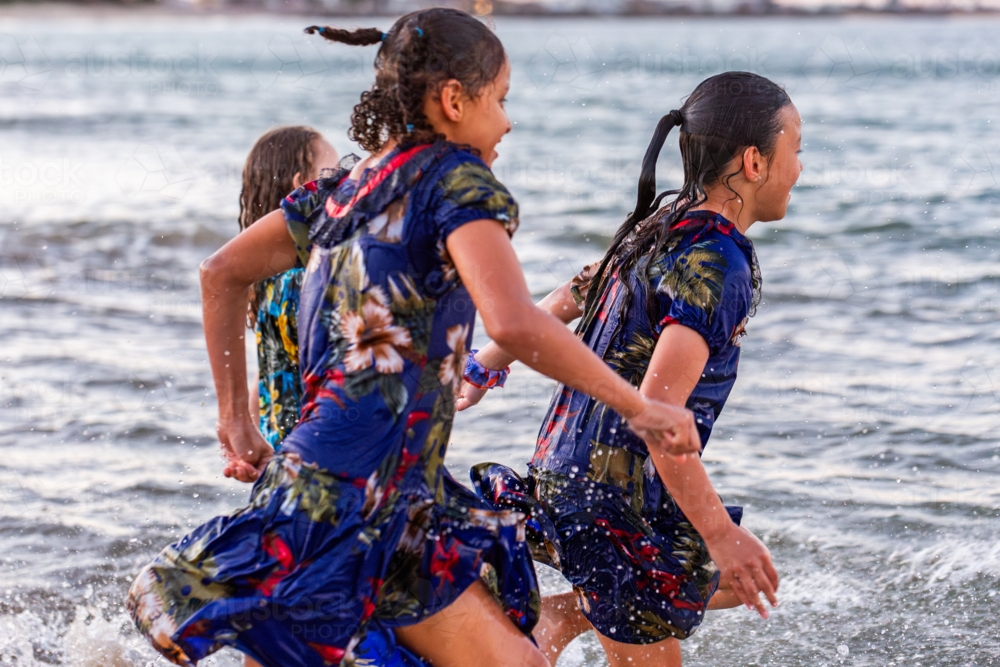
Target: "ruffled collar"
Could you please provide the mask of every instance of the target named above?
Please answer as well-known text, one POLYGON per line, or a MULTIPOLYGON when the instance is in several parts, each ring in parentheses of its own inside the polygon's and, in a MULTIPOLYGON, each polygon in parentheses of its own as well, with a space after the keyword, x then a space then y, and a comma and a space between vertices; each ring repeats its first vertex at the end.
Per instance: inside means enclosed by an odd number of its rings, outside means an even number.
POLYGON ((743 252, 752 265, 755 260, 755 251, 752 241, 748 238, 730 221, 720 214, 710 210, 700 210, 685 213, 684 218, 674 225, 673 229, 680 229, 690 226, 693 234, 688 243, 695 243, 710 230, 714 230, 731 238, 743 252), (696 227, 701 224, 700 230, 696 227))
POLYGON ((440 142, 433 144, 413 144, 396 147, 375 166, 364 170, 357 180, 349 180, 349 175, 358 158, 352 155, 345 158, 331 174, 326 184, 332 191, 325 201, 322 219, 310 227, 309 235, 312 242, 323 247, 331 247, 349 237, 363 224, 383 211, 387 205, 404 194, 415 185, 427 167, 447 148, 448 144, 440 142))

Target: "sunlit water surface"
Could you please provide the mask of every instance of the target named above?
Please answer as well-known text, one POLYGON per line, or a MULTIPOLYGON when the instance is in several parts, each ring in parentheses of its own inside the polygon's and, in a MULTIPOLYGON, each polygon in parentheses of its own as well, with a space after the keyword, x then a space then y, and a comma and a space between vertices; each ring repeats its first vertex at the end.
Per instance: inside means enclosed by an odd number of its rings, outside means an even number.
MULTIPOLYGON (((741 609, 714 613, 684 646, 686 665, 860 666, 976 666, 1000 664, 996 593, 1000 582, 1000 450, 995 433, 1000 415, 1000 265, 998 259, 1000 134, 1000 19, 692 20, 588 20, 501 20, 496 25, 514 67, 508 107, 515 129, 502 143, 496 171, 521 203, 522 225, 514 241, 533 291, 540 296, 599 256, 613 229, 631 207, 639 163, 654 124, 703 78, 724 68, 750 69, 784 84, 804 117, 804 169, 785 220, 752 228, 764 276, 764 303, 748 328, 738 382, 704 457, 716 486, 728 501, 746 506, 746 524, 766 540, 782 577, 779 607, 766 622, 741 609)), ((0 665, 164 665, 133 631, 120 605, 132 573, 161 547, 192 527, 245 501, 248 488, 222 478, 213 437, 214 398, 200 324, 196 265, 235 233, 242 161, 257 136, 273 125, 311 123, 346 153, 349 110, 369 83, 373 50, 333 46, 300 34, 311 21, 292 17, 156 18, 129 15, 32 19, 3 18, 0 81, 0 541, 0 665)), ((517 366, 507 388, 458 418, 448 461, 459 480, 473 463, 493 459, 524 469, 552 384, 517 366)), ((593 635, 571 644, 559 665, 604 664, 593 635)), ((679 183, 676 137, 669 138, 660 163, 660 187, 679 183)), ((223 651, 204 664, 237 665, 238 655, 223 651)), ((543 571, 547 592, 565 587, 556 573, 543 571)))

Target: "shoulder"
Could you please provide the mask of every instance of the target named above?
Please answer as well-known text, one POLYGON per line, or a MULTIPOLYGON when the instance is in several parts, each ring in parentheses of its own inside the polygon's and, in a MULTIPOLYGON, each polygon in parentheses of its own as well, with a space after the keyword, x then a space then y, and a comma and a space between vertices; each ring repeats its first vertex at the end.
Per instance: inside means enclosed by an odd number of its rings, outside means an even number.
POLYGON ((287 220, 301 222, 305 222, 316 212, 322 209, 323 202, 340 187, 349 171, 345 169, 337 169, 330 175, 305 184, 296 189, 282 201, 281 206, 287 220))
POLYGON ((734 239, 715 230, 709 230, 695 241, 668 252, 662 253, 655 259, 652 274, 657 279, 656 293, 673 301, 679 300, 704 311, 710 319, 720 305, 736 305, 748 303, 751 296, 751 269, 746 256, 734 239))
POLYGON ((518 224, 518 205, 509 191, 497 178, 481 158, 467 150, 451 145, 439 153, 432 173, 439 196, 446 211, 471 211, 476 218, 496 219, 505 225, 509 233, 513 234, 518 224))

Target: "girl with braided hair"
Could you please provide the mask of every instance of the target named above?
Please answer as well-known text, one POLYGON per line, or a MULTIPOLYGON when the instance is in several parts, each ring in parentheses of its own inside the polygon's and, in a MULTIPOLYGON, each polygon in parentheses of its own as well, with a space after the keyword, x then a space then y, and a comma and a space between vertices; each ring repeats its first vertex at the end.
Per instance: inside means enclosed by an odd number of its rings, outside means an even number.
MULTIPOLYGON (((643 160, 636 207, 619 229, 603 259, 542 300, 541 306, 567 323, 581 317, 576 334, 624 379, 651 398, 690 408, 695 414, 703 448, 735 382, 743 328, 759 302, 761 280, 753 245, 744 233, 755 222, 781 219, 800 171, 801 119, 785 91, 772 82, 752 73, 730 71, 702 81, 682 107, 661 118, 643 160), (655 165, 666 136, 677 126, 685 176, 682 188, 655 195, 655 165), (660 202, 670 194, 676 197, 661 209, 660 202)), ((574 592, 545 598, 536 638, 553 664, 563 648, 580 633, 594 628, 612 667, 640 665, 681 666, 680 642, 697 629, 706 611, 745 604, 767 618, 760 592, 775 606, 778 579, 767 548, 740 524, 743 509, 724 507, 698 457, 667 458, 622 427, 620 417, 567 384, 556 388, 525 479, 500 464, 484 463, 473 468, 473 483, 495 509, 518 509, 530 515, 528 537, 535 559, 560 570, 573 586, 574 592)), ((496 340, 477 354, 474 361, 487 369, 502 369, 513 359, 496 340)), ((465 409, 482 399, 483 390, 467 381, 457 409, 465 409)))
POLYGON ((486 26, 461 11, 437 8, 405 15, 387 32, 309 28, 330 40, 350 44, 379 44, 375 83, 354 110, 351 136, 372 154, 301 188, 201 264, 204 327, 219 403, 218 435, 229 460, 224 474, 255 483, 249 506, 205 524, 163 551, 137 575, 126 602, 138 629, 174 664, 190 665, 223 646, 234 646, 267 667, 319 667, 325 665, 502 665, 540 667, 549 664, 531 639, 541 600, 526 540, 524 514, 492 508, 449 476, 444 459, 477 307, 490 337, 531 367, 610 406, 653 450, 680 456, 697 451, 698 437, 691 411, 646 398, 599 359, 555 318, 534 306, 509 239, 519 223, 517 203, 490 170, 499 141, 511 128, 503 106, 511 70, 501 43, 486 26), (248 418, 244 356, 241 351, 247 289, 254 282, 297 265, 305 267, 299 311, 300 364, 304 391, 301 418, 276 455, 248 418))

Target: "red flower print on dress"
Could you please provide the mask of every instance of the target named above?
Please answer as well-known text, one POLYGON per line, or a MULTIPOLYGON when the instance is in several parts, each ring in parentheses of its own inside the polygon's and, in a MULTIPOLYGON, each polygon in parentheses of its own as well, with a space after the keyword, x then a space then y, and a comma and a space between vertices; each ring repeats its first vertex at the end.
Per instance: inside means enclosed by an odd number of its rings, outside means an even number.
POLYGON ((454 583, 454 577, 451 571, 454 566, 459 562, 460 558, 458 551, 451 546, 446 551, 442 546, 442 541, 438 540, 435 545, 435 549, 430 566, 430 572, 433 577, 439 577, 441 580, 439 586, 445 582, 454 583))
POLYGON ((326 664, 335 665, 339 665, 346 653, 346 650, 338 647, 320 644, 311 642, 306 643, 320 655, 326 664))
POLYGON ((294 570, 295 566, 294 558, 289 547, 280 537, 273 533, 268 533, 263 536, 262 544, 264 552, 278 560, 278 565, 257 588, 265 597, 270 597, 273 593, 275 587, 294 570))

